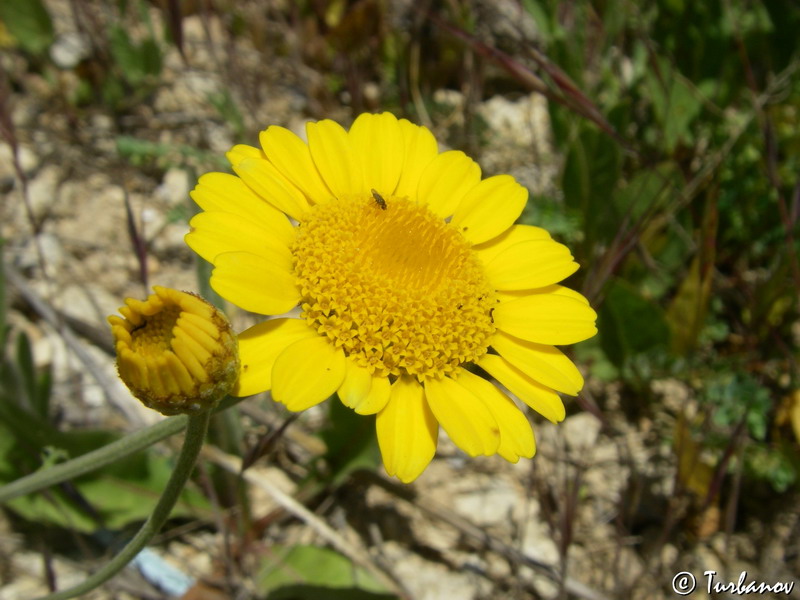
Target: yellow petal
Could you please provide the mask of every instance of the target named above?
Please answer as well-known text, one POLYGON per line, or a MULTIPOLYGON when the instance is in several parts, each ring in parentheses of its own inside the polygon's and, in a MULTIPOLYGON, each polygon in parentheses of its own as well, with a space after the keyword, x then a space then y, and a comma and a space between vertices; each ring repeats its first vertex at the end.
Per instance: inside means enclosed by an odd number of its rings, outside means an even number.
POLYGON ((252 146, 241 144, 234 146, 231 150, 226 153, 226 157, 234 168, 244 160, 247 159, 255 159, 264 160, 266 156, 261 149, 252 146))
POLYGON ((487 264, 494 260, 497 255, 512 246, 525 241, 542 240, 547 240, 551 239, 550 233, 543 229, 538 227, 526 225, 514 225, 499 236, 487 242, 473 247, 483 264, 487 264))
POLYGON ((260 133, 259 138, 265 155, 281 174, 305 194, 307 198, 315 204, 319 204, 330 200, 333 196, 323 181, 311 157, 308 145, 294 133, 282 127, 272 126, 260 133))
POLYGON ((509 362, 497 355, 486 354, 478 361, 479 366, 484 369, 527 405, 552 422, 556 423, 562 421, 565 416, 565 409, 561 398, 552 390, 534 381, 521 371, 512 366, 509 362))
POLYGON ((306 198, 290 181, 283 177, 273 164, 264 159, 247 158, 234 166, 234 170, 245 183, 249 187, 265 200, 278 209, 296 220, 300 219, 310 207, 306 198))
POLYGON ((291 269, 292 258, 289 247, 294 237, 294 231, 285 216, 275 211, 282 221, 277 219, 269 228, 263 224, 232 213, 216 212, 203 212, 194 216, 189 223, 191 230, 185 237, 186 244, 205 260, 213 263, 215 257, 222 253, 236 251, 245 251, 270 259, 279 259, 286 269, 291 269))
POLYGON ((480 167, 470 158, 460 151, 448 151, 436 156, 424 170, 421 176, 418 189, 418 197, 420 202, 426 204, 433 213, 443 218, 451 216, 464 198, 480 181, 480 167))
POLYGON ((449 377, 443 377, 439 379, 431 379, 425 382, 425 395, 431 410, 438 421, 456 445, 471 456, 496 454, 500 439, 499 428, 492 414, 481 399, 449 377))
POLYGON ((325 337, 317 336, 295 342, 278 355, 272 370, 272 393, 273 399, 286 405, 290 411, 302 411, 323 401, 333 394, 341 385, 345 375, 346 363, 344 352, 334 346, 325 337))
POLYGON ((309 123, 306 127, 311 156, 323 180, 334 195, 340 197, 348 195, 369 193, 369 189, 365 186, 362 168, 352 150, 348 133, 337 123, 328 119, 309 123))
POLYGON ((413 124, 405 119, 401 119, 399 123, 403 138, 403 146, 404 158, 402 162, 402 170, 395 194, 399 197, 407 197, 414 201, 418 199, 418 188, 420 179, 424 170, 438 154, 438 145, 432 133, 426 128, 413 124))
POLYGON ((500 302, 493 312, 494 323, 497 328, 513 336, 536 343, 558 345, 575 343, 589 338, 597 333, 595 322, 597 315, 593 309, 579 300, 560 294, 531 294, 518 299, 506 302, 500 302))
POLYGON ((495 419, 500 430, 500 442, 496 452, 509 462, 516 463, 520 457, 530 458, 535 454, 536 448, 533 431, 527 418, 510 398, 493 384, 485 379, 470 372, 462 368, 456 381, 463 387, 482 400, 490 411, 495 419))
POLYGON ((373 375, 369 394, 360 401, 354 408, 355 412, 362 415, 376 414, 381 411, 385 407, 389 400, 391 391, 391 385, 387 377, 373 375))
POLYGON ((242 309, 261 314, 271 315, 282 314, 296 306, 300 298, 300 294, 295 284, 295 276, 285 266, 248 252, 229 252, 215 257, 215 266, 210 279, 210 286, 223 297, 242 309))
POLYGON ((383 195, 392 195, 397 186, 403 166, 403 139, 401 129, 395 116, 387 112, 379 114, 362 113, 354 122, 349 132, 350 143, 354 154, 361 165, 366 189, 374 189, 383 195))
POLYGON ((565 297, 576 300, 588 306, 590 305, 588 299, 578 292, 570 288, 569 288, 557 284, 531 290, 498 290, 496 295, 499 302, 507 302, 532 296, 551 295, 565 297))
POLYGON ((570 359, 554 346, 538 344, 510 336, 498 330, 492 339, 491 344, 500 355, 515 367, 530 377, 546 386, 567 394, 576 395, 583 386, 584 381, 582 376, 570 359))
POLYGON ((303 320, 288 318, 269 319, 238 334, 238 340, 241 365, 239 379, 233 393, 238 397, 253 395, 272 388, 272 369, 278 355, 290 345, 299 340, 319 336, 303 320))
POLYGON ((254 192, 237 176, 224 173, 209 173, 201 176, 196 187, 190 194, 193 199, 205 212, 226 212, 235 214, 246 219, 269 227, 284 230, 284 225, 277 225, 275 221, 286 220, 285 215, 254 192))
POLYGON ((360 366, 353 360, 347 360, 345 377, 337 393, 342 403, 349 408, 354 409, 369 394, 372 383, 372 376, 368 370, 360 366))
POLYGON ((552 240, 534 240, 516 243, 502 251, 486 265, 486 272, 492 284, 498 289, 506 289, 519 290, 545 287, 561 281, 576 271, 578 267, 567 247, 552 240))
POLYGON ((522 212, 528 197, 528 191, 509 175, 497 175, 483 180, 470 191, 466 195, 454 213, 452 222, 472 244, 479 244, 498 236, 510 228, 522 212))
POLYGON ((405 483, 409 483, 418 477, 431 461, 435 453, 438 436, 438 424, 425 399, 422 387, 414 378, 402 376, 392 385, 389 401, 383 410, 376 416, 376 431, 385 469, 390 476, 396 476, 405 483))

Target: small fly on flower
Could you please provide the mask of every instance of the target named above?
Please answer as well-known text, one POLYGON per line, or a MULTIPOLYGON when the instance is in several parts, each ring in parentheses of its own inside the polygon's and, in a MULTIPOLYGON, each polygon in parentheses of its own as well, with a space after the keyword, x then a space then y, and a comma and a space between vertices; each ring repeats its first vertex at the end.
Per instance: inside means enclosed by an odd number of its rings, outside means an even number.
POLYGON ((375 189, 371 189, 371 192, 376 203, 383 210, 387 210, 387 205, 384 199, 375 189))

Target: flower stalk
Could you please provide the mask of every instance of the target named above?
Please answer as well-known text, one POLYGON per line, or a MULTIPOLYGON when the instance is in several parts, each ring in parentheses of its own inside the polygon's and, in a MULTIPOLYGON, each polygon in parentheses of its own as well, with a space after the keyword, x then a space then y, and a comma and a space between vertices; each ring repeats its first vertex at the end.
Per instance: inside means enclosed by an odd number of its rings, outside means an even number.
POLYGON ((207 432, 212 410, 207 410, 189 417, 184 441, 175 468, 154 510, 136 535, 112 560, 83 582, 71 588, 53 593, 40 598, 39 600, 65 600, 79 596, 93 590, 118 573, 137 555, 160 530, 168 518, 180 495, 195 465, 207 432))

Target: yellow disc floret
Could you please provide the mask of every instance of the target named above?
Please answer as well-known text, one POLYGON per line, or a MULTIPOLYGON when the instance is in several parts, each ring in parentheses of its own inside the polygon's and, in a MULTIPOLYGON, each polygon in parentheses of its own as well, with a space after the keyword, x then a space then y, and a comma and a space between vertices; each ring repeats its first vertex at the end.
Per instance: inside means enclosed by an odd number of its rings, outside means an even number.
POLYGON ((494 293, 477 258, 459 231, 426 208, 403 197, 374 195, 342 198, 317 206, 300 222, 293 252, 302 298, 303 316, 309 324, 362 366, 379 376, 409 374, 420 380, 454 373, 459 364, 475 361, 485 354, 494 328, 490 312, 495 303, 494 293))

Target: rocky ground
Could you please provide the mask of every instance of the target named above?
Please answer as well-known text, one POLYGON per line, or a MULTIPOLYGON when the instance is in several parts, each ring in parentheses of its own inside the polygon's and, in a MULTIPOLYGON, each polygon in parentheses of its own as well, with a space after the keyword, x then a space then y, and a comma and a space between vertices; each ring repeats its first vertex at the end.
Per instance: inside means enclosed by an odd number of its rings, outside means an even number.
MULTIPOLYGON (((402 488, 377 476, 359 476, 313 503, 311 517, 281 498, 296 491, 305 468, 290 459, 319 452, 319 441, 310 435, 324 418, 322 410, 310 411, 288 429, 282 459, 261 461, 248 470, 254 519, 270 518, 253 544, 265 552, 274 543, 332 544, 385 575, 396 591, 419 600, 498 598, 673 598, 670 583, 675 573, 714 570, 733 582, 743 570, 759 582, 794 581, 800 573, 799 504, 769 506, 731 531, 726 525, 725 498, 698 513, 685 494, 676 494, 676 466, 670 441, 679 412, 692 402, 692 392, 673 381, 652 382, 654 392, 665 404, 657 418, 630 419, 621 406, 615 388, 593 380, 590 373, 583 402, 570 401, 565 423, 535 422, 538 456, 511 466, 497 457, 468 459, 445 439, 431 467, 411 488, 402 488), (602 402, 603 420, 581 408, 602 402)), ((105 322, 126 296, 143 297, 142 271, 127 230, 126 200, 147 242, 146 267, 150 284, 197 291, 198 281, 193 255, 183 242, 189 211, 188 193, 201 172, 221 168, 211 157, 220 157, 235 141, 235 128, 207 100, 227 87, 226 57, 234 51, 236 73, 251 73, 252 97, 240 99, 245 132, 280 123, 302 135, 305 120, 327 116, 346 122, 353 117, 345 94, 320 115, 320 102, 310 94, 325 78, 289 53, 268 62, 249 39, 229 40, 218 17, 187 16, 183 21, 186 63, 174 47, 166 47, 164 72, 151 96, 121 116, 110 116, 101 105, 73 108, 63 101, 81 82, 76 65, 89 43, 66 2, 50 2, 56 28, 55 81, 30 68, 22 54, 9 53, 1 59, 14 84, 7 102, 18 142, 17 157, 27 183, 18 179, 10 144, 0 142, 0 228, 9 275, 9 327, 31 336, 36 365, 53 369, 53 407, 63 428, 103 427, 123 431, 138 429, 158 418, 135 402, 116 379, 105 322), (36 308, 35 298, 66 316, 73 338, 36 308), (128 138, 148 141, 146 149, 119 151, 128 138), (186 154, 186 147, 202 149, 202 155, 186 154)), ((555 193, 560 155, 549 145, 547 105, 540 95, 516 94, 489 96, 473 107, 489 127, 479 158, 485 174, 510 173, 535 193, 555 193)), ((195 584, 184 598, 246 598, 253 594, 256 558, 236 557, 230 529, 217 523, 194 523, 171 533, 153 551, 195 584)), ((75 548, 67 555, 34 546, 15 520, 0 514, 0 600, 24 600, 46 592, 47 564, 61 587, 78 581, 98 563, 75 548)), ((153 578, 131 570, 86 598, 169 598, 152 583, 153 578)), ((286 416, 266 398, 253 398, 243 410, 243 425, 249 442, 286 416)), ((448 130, 464 118, 465 95, 440 89, 434 98, 450 115, 431 124, 439 140, 448 143, 448 130)), ((211 452, 204 460, 224 466, 230 456, 211 452)), ((237 330, 251 323, 247 314, 232 314, 237 330)), ((696 597, 706 597, 702 578, 696 597)), ((800 585, 787 597, 800 598, 800 585)))

